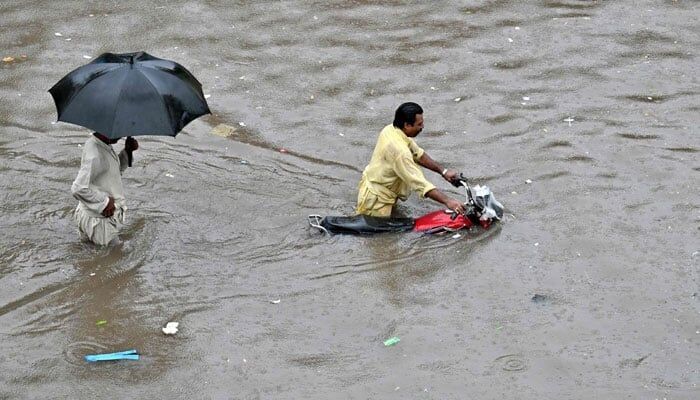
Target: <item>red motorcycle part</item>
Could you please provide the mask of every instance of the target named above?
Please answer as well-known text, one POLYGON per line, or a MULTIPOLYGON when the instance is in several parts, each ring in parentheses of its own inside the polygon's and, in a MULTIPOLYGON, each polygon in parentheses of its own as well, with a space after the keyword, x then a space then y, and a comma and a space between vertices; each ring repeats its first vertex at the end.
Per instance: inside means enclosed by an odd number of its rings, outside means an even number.
POLYGON ((469 218, 462 215, 457 215, 456 218, 452 219, 452 213, 447 213, 443 210, 435 211, 417 218, 414 226, 413 231, 420 232, 429 232, 443 230, 452 231, 471 227, 473 224, 469 218))

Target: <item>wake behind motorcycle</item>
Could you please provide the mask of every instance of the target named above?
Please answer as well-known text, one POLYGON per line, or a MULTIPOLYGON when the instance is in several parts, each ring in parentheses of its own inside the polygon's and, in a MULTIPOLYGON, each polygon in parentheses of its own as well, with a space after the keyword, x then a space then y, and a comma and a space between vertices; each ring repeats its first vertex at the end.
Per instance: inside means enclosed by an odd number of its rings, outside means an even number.
POLYGON ((307 216, 309 225, 327 234, 371 234, 387 232, 401 232, 410 231, 431 234, 456 231, 462 229, 467 229, 475 225, 479 225, 486 230, 494 223, 503 217, 503 207, 496 199, 489 187, 477 185, 471 188, 465 176, 461 173, 459 177, 452 185, 465 188, 465 214, 458 214, 451 210, 437 210, 417 218, 385 218, 362 215, 348 216, 329 216, 311 215, 307 216))

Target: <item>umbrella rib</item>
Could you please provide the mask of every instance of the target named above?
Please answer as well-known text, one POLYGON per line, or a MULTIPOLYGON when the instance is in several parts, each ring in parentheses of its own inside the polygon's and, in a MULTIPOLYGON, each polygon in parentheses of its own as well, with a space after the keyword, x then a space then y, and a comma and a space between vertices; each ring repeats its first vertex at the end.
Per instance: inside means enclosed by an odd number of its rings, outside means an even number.
MULTIPOLYGON (((144 72, 140 70, 140 68, 135 69, 140 73, 157 94, 159 94, 158 98, 161 102, 161 104, 165 110, 168 115, 170 114, 170 111, 165 103, 164 99, 163 98, 160 94, 157 88, 150 80, 147 75, 143 73, 144 72)), ((171 131, 171 135, 173 132, 172 126, 169 123, 171 131)))
MULTIPOLYGON (((115 104, 116 104, 115 109, 112 114, 112 121, 110 125, 109 125, 112 129, 109 130, 113 131, 114 126, 114 122, 116 118, 117 112, 116 108, 117 108, 120 102, 125 90, 125 86, 121 87, 119 95, 115 104)), ((126 79, 128 75, 128 71, 127 73, 123 79, 122 84, 126 79)))

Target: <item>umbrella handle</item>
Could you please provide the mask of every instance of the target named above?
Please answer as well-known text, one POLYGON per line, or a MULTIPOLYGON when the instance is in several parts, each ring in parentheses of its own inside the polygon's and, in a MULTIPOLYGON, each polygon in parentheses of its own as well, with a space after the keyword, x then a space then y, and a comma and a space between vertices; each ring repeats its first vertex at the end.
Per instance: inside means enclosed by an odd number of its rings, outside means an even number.
MULTIPOLYGON (((128 167, 132 167, 133 160, 133 156, 132 152, 128 151, 127 150, 128 166, 128 167)), ((132 138, 130 137, 128 137, 127 140, 132 138)))

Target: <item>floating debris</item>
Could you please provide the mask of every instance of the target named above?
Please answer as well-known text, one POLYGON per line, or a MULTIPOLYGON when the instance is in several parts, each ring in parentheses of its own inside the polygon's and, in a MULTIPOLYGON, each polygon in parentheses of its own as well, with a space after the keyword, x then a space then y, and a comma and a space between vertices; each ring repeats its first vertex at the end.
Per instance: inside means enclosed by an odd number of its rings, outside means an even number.
POLYGON ((15 58, 11 56, 7 56, 2 59, 3 62, 8 63, 15 61, 15 58))
POLYGON ((545 302, 549 300, 548 296, 540 294, 535 294, 531 299, 534 303, 539 304, 545 303, 545 302))
POLYGON ((564 122, 568 122, 568 125, 571 126, 572 122, 576 121, 573 119, 575 118, 569 117, 568 118, 563 120, 564 122))
POLYGON ((96 326, 101 326, 107 324, 107 320, 99 320, 96 322, 96 326))
POLYGON ((86 361, 91 362, 105 361, 122 360, 139 360, 139 355, 137 350, 133 349, 120 352, 99 354, 95 354, 87 355, 84 357, 86 361))
POLYGON ((458 233, 454 235, 451 237, 455 239, 457 238, 460 238, 461 236, 462 235, 458 233))
POLYGON ((164 328, 162 328, 162 332, 167 335, 173 335, 177 333, 179 324, 178 322, 168 322, 164 328))
POLYGON ((170 178, 174 178, 174 175, 170 174, 171 173, 166 173, 165 176, 170 178))
POLYGON ((531 179, 526 179, 525 183, 530 184, 533 182, 531 179))
POLYGON ((396 337, 392 337, 384 341, 383 344, 388 347, 391 346, 393 346, 400 342, 400 338, 396 337))
POLYGON ((513 39, 512 38, 508 38, 508 42, 511 43, 513 43, 513 39))
POLYGON ((81 56, 85 59, 90 59, 93 57, 86 55, 81 56))
POLYGON ((58 37, 62 37, 63 35, 61 33, 57 32, 53 34, 58 37))
POLYGON ((644 360, 648 358, 651 354, 648 354, 644 356, 639 358, 635 358, 622 360, 618 365, 622 368, 635 368, 639 366, 644 360))
POLYGON ((458 97, 454 99, 454 102, 459 102, 463 99, 460 97, 458 97))
POLYGON ((279 151, 281 153, 288 153, 288 151, 284 148, 280 148, 279 151))
POLYGON ((239 126, 244 127, 246 127, 246 124, 243 122, 239 122, 239 126))
POLYGON ((218 136, 224 137, 228 137, 236 133, 237 129, 238 128, 225 124, 220 124, 218 125, 212 129, 211 134, 218 136))
POLYGON ((270 300, 270 303, 275 304, 279 304, 281 301, 281 299, 276 299, 278 300, 270 300))

